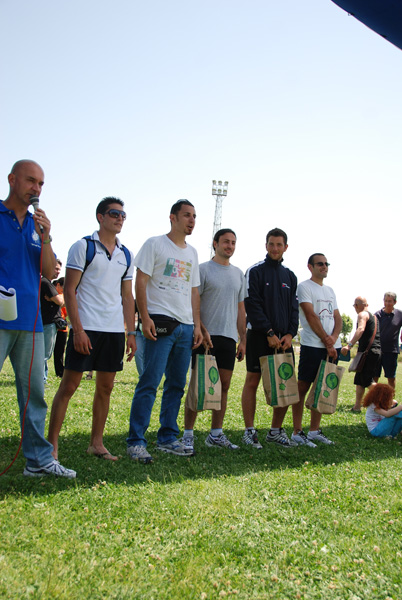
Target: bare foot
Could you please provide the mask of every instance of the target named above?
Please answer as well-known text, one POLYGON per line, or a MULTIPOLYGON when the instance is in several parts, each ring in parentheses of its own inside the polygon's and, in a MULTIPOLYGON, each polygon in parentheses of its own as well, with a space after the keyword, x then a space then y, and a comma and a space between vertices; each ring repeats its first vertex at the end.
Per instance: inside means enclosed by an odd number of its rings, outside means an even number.
POLYGON ((117 461, 118 457, 111 454, 104 446, 101 448, 96 448, 93 446, 89 446, 86 452, 90 455, 91 455, 107 460, 113 461, 117 461))

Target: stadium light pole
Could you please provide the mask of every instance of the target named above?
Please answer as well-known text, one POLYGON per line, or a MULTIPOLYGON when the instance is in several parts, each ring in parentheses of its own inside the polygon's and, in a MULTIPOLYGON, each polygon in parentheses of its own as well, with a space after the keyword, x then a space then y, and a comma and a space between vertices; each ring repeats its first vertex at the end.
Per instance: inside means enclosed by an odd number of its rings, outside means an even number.
POLYGON ((223 181, 212 180, 212 195, 215 196, 215 213, 214 218, 212 238, 211 245, 211 259, 214 256, 213 239, 217 231, 221 229, 222 211, 222 206, 223 198, 227 196, 228 181, 222 182, 223 181))

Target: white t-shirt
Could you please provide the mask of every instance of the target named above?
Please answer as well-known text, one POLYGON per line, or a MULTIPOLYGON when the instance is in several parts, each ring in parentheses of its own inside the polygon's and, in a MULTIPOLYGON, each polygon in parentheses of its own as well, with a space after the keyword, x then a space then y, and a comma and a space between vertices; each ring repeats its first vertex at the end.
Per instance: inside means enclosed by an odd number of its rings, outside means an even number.
POLYGON ((375 406, 376 405, 372 404, 368 406, 365 417, 369 433, 370 432, 379 424, 379 422, 385 418, 384 416, 379 414, 375 412, 375 406))
MULTIPOLYGON (((320 285, 310 280, 306 280, 298 284, 297 292, 299 303, 299 317, 302 328, 301 335, 301 344, 307 346, 318 348, 325 348, 324 344, 311 328, 300 305, 302 302, 307 302, 313 305, 314 312, 319 316, 323 329, 328 335, 332 334, 334 327, 334 311, 338 308, 335 293, 331 287, 324 285, 320 285)), ((337 348, 341 347, 341 341, 339 336, 334 346, 337 348)))
MULTIPOLYGON (((116 238, 116 245, 110 260, 106 249, 99 240, 98 232, 96 230, 91 237, 95 240, 95 256, 85 271, 78 286, 76 294, 79 315, 83 328, 88 330, 119 333, 124 332, 124 321, 121 296, 121 279, 127 267, 127 262, 119 240, 116 238)), ((80 239, 69 249, 66 267, 84 272, 86 260, 87 243, 86 239, 80 239)), ((133 280, 134 262, 131 251, 131 263, 124 280, 133 280)))
POLYGON ((197 251, 189 244, 183 249, 174 243, 165 235, 150 238, 144 243, 134 260, 135 266, 150 277, 146 287, 147 299, 147 306, 149 314, 162 314, 176 319, 182 324, 193 324, 192 299, 192 287, 199 287, 200 281, 197 251))

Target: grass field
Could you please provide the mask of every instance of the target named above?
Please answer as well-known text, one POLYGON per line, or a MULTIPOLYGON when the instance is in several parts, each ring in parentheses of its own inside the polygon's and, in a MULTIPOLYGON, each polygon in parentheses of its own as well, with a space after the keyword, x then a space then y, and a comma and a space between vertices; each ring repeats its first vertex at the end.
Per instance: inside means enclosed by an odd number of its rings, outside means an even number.
MULTIPOLYGON (((248 598, 264 599, 397 600, 402 599, 402 478, 401 469, 402 447, 400 441, 369 438, 363 416, 350 414, 354 393, 351 374, 345 375, 336 414, 323 417, 323 429, 337 445, 288 449, 268 446, 259 451, 242 447, 238 452, 206 447, 204 442, 210 424, 210 413, 200 413, 196 426, 196 457, 186 458, 160 454, 155 450, 160 392, 147 438, 155 463, 146 466, 132 462, 124 453, 131 399, 137 376, 134 365, 128 365, 117 377, 105 438, 108 449, 122 457, 116 464, 87 455, 94 381, 83 381, 69 407, 60 442, 60 462, 77 471, 77 480, 23 478, 23 456, 0 480, 0 597, 6 599, 147 599, 152 600, 248 598)), ((19 443, 19 420, 12 369, 7 362, 0 377, 0 471, 10 462, 19 443)), ((235 366, 225 430, 232 441, 240 444, 243 428, 240 399, 246 369, 243 364, 235 366)), ((271 416, 260 389, 256 424, 263 442, 271 416)), ((45 397, 50 405, 59 381, 51 370, 45 397)), ((287 415, 285 426, 291 432, 291 417, 287 415)), ((308 430, 308 410, 304 420, 308 430)), ((178 423, 184 424, 182 411, 178 423)))

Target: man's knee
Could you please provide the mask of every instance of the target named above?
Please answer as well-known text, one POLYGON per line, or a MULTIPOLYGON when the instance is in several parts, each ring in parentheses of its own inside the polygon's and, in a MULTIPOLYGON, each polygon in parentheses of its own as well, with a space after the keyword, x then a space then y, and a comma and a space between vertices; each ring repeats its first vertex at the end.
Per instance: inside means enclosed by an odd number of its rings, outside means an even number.
POLYGON ((59 388, 56 394, 58 396, 66 396, 69 398, 74 394, 80 383, 83 374, 75 371, 64 369, 63 376, 59 388))

